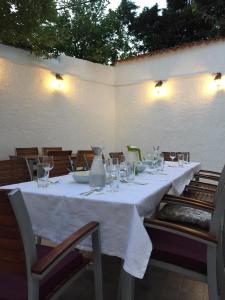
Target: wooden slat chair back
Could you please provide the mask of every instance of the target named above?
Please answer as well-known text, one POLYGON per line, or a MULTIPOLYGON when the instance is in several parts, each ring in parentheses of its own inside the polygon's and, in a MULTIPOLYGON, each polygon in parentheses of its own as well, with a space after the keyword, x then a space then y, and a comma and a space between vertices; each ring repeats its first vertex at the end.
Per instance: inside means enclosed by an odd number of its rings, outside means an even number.
POLYGON ((75 164, 75 169, 78 170, 85 170, 87 166, 87 162, 85 162, 85 157, 87 157, 91 158, 91 156, 95 156, 94 155, 92 150, 78 150, 77 152, 75 164))
POLYGON ((50 177, 54 177, 58 176, 67 175, 69 172, 69 170, 73 171, 73 168, 71 158, 72 150, 67 150, 63 151, 48 151, 48 156, 52 156, 53 158, 54 167, 53 168, 50 172, 50 177))
POLYGON ((39 155, 39 152, 38 147, 32 147, 30 148, 15 148, 15 155, 19 157, 23 157, 30 156, 35 155, 33 156, 39 155))
POLYGON ((110 152, 109 154, 110 158, 113 158, 118 159, 119 163, 121 162, 122 158, 124 155, 124 153, 122 152, 110 152))
POLYGON ((94 157, 94 154, 92 153, 90 154, 84 154, 83 157, 84 161, 84 165, 83 169, 86 170, 90 170, 91 168, 94 157))
POLYGON ((19 159, 5 160, 0 161, 0 186, 30 181, 31 180, 31 176, 27 161, 26 160, 22 158, 17 158, 19 159))
POLYGON ((48 152, 51 151, 62 151, 63 150, 62 147, 42 147, 42 155, 48 155, 48 152))
POLYGON ((0 190, 0 270, 7 272, 12 272, 16 274, 21 274, 26 275, 26 265, 24 249, 22 239, 17 221, 8 197, 9 190, 0 190))
MULTIPOLYGON (((184 155, 187 159, 188 162, 190 162, 190 152, 175 152, 176 154, 176 156, 173 161, 176 161, 177 163, 178 159, 178 154, 182 154, 180 153, 184 154, 184 155)), ((167 161, 172 161, 171 157, 170 159, 170 153, 172 152, 163 152, 165 151, 162 152, 164 156, 164 160, 167 161)))
POLYGON ((54 248, 42 245, 36 246, 31 223, 22 194, 19 190, 2 190, 0 192, 0 299, 14 300, 18 299, 31 300, 49 300, 58 299, 67 287, 74 282, 91 261, 86 258, 79 252, 73 249, 83 240, 88 237, 92 238, 93 255, 94 259, 95 289, 95 300, 103 300, 102 287, 101 260, 99 233, 99 224, 96 222, 91 222, 85 225, 72 234, 60 244, 54 248))
POLYGON ((218 199, 218 194, 220 194, 224 184, 225 184, 225 164, 220 175, 219 180, 217 186, 213 186, 214 188, 215 189, 210 188, 210 184, 206 183, 202 183, 202 187, 201 184, 199 181, 193 181, 193 184, 191 181, 190 185, 187 185, 183 194, 184 197, 189 197, 201 200, 204 200, 208 202, 212 202, 215 206, 216 202, 217 197, 218 199))

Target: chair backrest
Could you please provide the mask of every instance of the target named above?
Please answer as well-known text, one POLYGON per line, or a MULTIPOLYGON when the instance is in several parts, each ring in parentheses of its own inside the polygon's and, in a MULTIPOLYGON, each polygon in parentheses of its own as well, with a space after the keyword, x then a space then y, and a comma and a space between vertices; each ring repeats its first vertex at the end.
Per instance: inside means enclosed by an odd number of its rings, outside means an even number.
POLYGON ((215 208, 213 213, 209 232, 217 237, 222 229, 221 227, 222 223, 222 221, 224 222, 225 201, 225 182, 223 182, 223 184, 221 186, 220 191, 216 193, 215 198, 215 208))
POLYGON ((48 156, 52 156, 53 158, 54 166, 52 170, 50 172, 50 177, 60 176, 63 175, 67 175, 69 172, 69 170, 73 170, 71 158, 70 157, 72 153, 72 150, 66 150, 64 151, 48 151, 48 156))
MULTIPOLYGON (((184 154, 185 158, 186 156, 186 161, 190 162, 190 152, 175 152, 176 154, 176 156, 173 161, 178 161, 178 154, 184 154)), ((171 157, 170 159, 170 153, 172 152, 166 152, 164 151, 162 152, 164 156, 164 160, 167 161, 172 161, 171 157)))
POLYGON ((38 147, 33 147, 29 148, 15 148, 15 155, 19 157, 25 157, 31 155, 39 155, 38 147))
POLYGON ((29 181, 31 180, 31 177, 27 161, 25 159, 21 158, 16 158, 18 159, 6 160, 0 161, 0 186, 19 183, 29 181))
POLYGON ((214 203, 216 203, 217 199, 219 196, 219 195, 222 191, 223 187, 225 183, 225 164, 224 166, 221 173, 218 184, 216 190, 216 192, 214 196, 214 203))
POLYGON ((118 159, 119 163, 121 162, 121 158, 123 157, 124 153, 122 152, 110 152, 109 154, 110 158, 114 158, 118 159))
POLYGON ((75 164, 75 168, 76 170, 80 168, 84 170, 87 166, 86 167, 85 157, 87 157, 91 158, 91 156, 95 156, 94 155, 92 150, 78 150, 77 152, 75 164))
POLYGON ((11 272, 15 274, 20 274, 25 276, 29 271, 32 264, 37 258, 36 250, 34 242, 34 238, 30 221, 22 196, 20 190, 0 190, 0 270, 2 271, 11 272))
POLYGON ((48 155, 48 152, 51 151, 62 151, 62 147, 42 147, 42 155, 48 155))
POLYGON ((91 168, 94 157, 94 154, 92 153, 88 154, 84 154, 83 157, 84 161, 84 165, 83 169, 88 170, 92 169, 91 168))

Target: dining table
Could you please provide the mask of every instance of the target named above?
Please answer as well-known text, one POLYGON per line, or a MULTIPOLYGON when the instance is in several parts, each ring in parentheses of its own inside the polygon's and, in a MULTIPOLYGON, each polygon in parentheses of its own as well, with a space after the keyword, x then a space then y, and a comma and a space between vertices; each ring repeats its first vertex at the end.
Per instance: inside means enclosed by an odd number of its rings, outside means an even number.
MULTIPOLYGON (((189 162, 180 167, 177 162, 169 162, 165 163, 163 171, 156 171, 149 168, 135 177, 134 181, 130 182, 120 182, 118 192, 112 192, 108 184, 103 189, 87 194, 83 194, 91 189, 88 184, 83 184, 75 182, 71 174, 50 179, 50 183, 48 187, 38 187, 37 182, 33 181, 6 186, 3 187, 11 189, 17 188, 21 190, 31 220, 34 233, 38 236, 56 243, 60 243, 67 237, 82 226, 91 221, 96 221, 100 223, 101 241, 101 253, 112 256, 116 256, 122 259, 122 278, 120 299, 127 300, 133 299, 132 284, 135 278, 143 278, 150 259, 152 248, 151 240, 143 224, 144 217, 148 217, 152 216, 158 207, 163 196, 167 193, 174 195, 180 195, 183 191, 185 187, 200 169, 200 162, 189 162)), ((79 245, 80 249, 87 250, 91 250, 91 240, 86 240, 79 245)))

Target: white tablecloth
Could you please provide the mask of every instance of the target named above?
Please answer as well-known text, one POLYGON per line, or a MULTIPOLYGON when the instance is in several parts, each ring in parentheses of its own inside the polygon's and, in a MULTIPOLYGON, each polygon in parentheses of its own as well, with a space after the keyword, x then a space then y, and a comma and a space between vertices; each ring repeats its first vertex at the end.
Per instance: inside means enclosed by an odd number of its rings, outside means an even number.
MULTIPOLYGON (((136 177, 136 181, 146 182, 146 185, 141 185, 121 183, 119 192, 110 192, 109 187, 105 187, 103 194, 97 193, 87 196, 80 196, 80 193, 90 189, 88 185, 75 183, 70 175, 58 177, 59 182, 51 185, 47 188, 38 188, 36 182, 30 182, 7 186, 10 188, 20 188, 23 194, 31 219, 35 234, 58 243, 62 241, 68 236, 83 225, 91 221, 99 221, 101 228, 101 234, 102 252, 106 254, 118 256, 124 259, 124 270, 134 276, 139 278, 143 277, 147 266, 152 249, 152 245, 148 235, 143 225, 143 217, 152 214, 155 210, 164 194, 169 191, 173 194, 180 194, 183 190, 186 184, 192 179, 194 174, 200 167, 200 163, 190 163, 181 167, 172 167, 166 166, 162 174, 151 174, 143 173, 136 177)), ((87 239, 81 246, 90 250, 91 241, 87 239)))

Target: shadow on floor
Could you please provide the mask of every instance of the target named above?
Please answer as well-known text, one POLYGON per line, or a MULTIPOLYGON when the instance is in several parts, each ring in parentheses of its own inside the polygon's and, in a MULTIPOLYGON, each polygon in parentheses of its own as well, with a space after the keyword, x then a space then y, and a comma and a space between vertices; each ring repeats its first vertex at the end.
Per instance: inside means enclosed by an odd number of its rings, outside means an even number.
MULTIPOLYGON (((188 278, 172 272, 166 271, 152 266, 148 278, 141 280, 136 280, 135 293, 135 300, 204 300, 208 300, 208 292, 206 284, 188 279, 188 278)), ((117 298, 118 286, 120 270, 120 259, 113 257, 103 256, 103 273, 104 295, 104 300, 116 300, 117 298)), ((70 287, 64 295, 60 297, 60 300, 71 300, 75 299, 80 300, 94 300, 93 270, 88 270, 76 281, 74 285, 70 287)))

